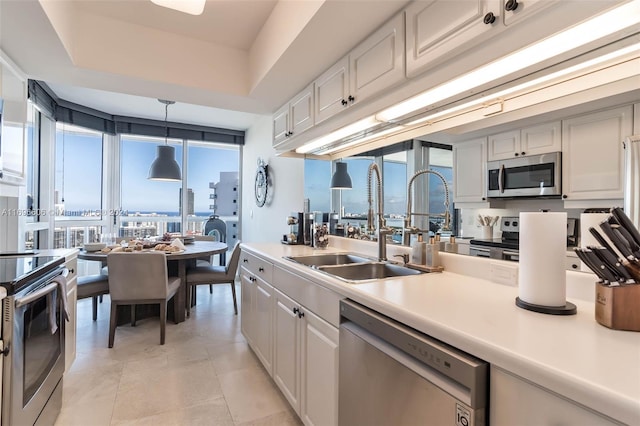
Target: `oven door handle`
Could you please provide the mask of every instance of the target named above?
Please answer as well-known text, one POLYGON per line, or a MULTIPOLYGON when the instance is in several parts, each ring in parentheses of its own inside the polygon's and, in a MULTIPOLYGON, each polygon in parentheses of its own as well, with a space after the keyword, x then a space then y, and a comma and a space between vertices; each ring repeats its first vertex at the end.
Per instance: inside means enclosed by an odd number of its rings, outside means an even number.
POLYGON ((46 295, 53 292, 58 288, 58 284, 55 282, 53 282, 40 289, 21 298, 15 300, 15 307, 19 308, 41 298, 46 295))

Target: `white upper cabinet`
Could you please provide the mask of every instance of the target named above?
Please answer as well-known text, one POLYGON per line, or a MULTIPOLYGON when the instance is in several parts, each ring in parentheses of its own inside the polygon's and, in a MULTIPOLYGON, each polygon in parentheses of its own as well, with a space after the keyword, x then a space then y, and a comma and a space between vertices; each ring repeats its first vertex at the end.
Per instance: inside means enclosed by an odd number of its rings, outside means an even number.
POLYGON ((413 77, 463 51, 475 46, 490 37, 500 22, 502 7, 500 0, 431 0, 427 1, 417 1, 406 7, 406 47, 407 77, 413 77))
POLYGON ((315 103, 314 101, 315 123, 317 124, 342 111, 348 106, 349 88, 349 62, 348 57, 345 57, 322 74, 315 82, 315 103))
POLYGON ((513 24, 523 19, 531 16, 544 9, 555 5, 560 0, 504 0, 504 8, 503 21, 506 26, 513 24))
POLYGON ((624 156, 622 141, 633 132, 633 109, 631 105, 622 107, 586 114, 562 121, 562 148, 563 198, 568 201, 581 200, 623 200, 624 156))
POLYGON ((402 12, 381 27, 336 64, 323 73, 315 82, 315 125, 372 96, 404 80, 405 76, 404 59, 404 18, 402 12))
POLYGON ((542 124, 517 130, 505 132, 489 136, 488 145, 488 161, 502 160, 522 156, 536 155, 541 154, 561 151, 562 147, 561 138, 561 125, 559 121, 542 124))
POLYGON ((487 138, 481 138, 458 143, 453 146, 454 184, 454 203, 479 203, 486 202, 486 181, 487 177, 486 162, 486 154, 487 138))
POLYGON ((404 17, 401 13, 380 28, 350 53, 349 58, 350 96, 354 99, 348 98, 351 103, 358 103, 404 80, 405 75, 404 58, 405 54, 404 31, 404 17))
POLYGON ((314 94, 313 89, 313 84, 311 84, 275 113, 273 117, 273 145, 276 146, 293 136, 309 128, 314 124, 313 113, 313 98, 314 94))

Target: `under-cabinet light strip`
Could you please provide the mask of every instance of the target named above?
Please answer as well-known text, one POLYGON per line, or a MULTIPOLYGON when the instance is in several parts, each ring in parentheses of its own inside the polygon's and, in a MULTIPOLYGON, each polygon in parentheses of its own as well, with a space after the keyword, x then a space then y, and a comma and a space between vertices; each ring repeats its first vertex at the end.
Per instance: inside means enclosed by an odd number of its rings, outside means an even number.
POLYGON ((296 149, 296 153, 305 154, 311 152, 331 143, 347 137, 354 134, 361 132, 381 123, 375 119, 374 115, 366 118, 344 127, 312 141, 296 149))
POLYGON ((379 121, 388 122, 413 112, 490 82, 498 78, 506 76, 559 55, 637 24, 640 22, 640 2, 633 1, 578 25, 504 57, 477 69, 384 110, 375 116, 379 121))

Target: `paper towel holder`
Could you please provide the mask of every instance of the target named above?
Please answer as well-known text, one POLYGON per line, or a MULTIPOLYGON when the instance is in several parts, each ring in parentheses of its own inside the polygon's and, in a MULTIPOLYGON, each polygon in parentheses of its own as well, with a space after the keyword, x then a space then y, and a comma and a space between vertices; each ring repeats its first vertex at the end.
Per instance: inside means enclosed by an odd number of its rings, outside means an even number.
POLYGON ((515 302, 518 307, 532 311, 540 313, 548 314, 553 315, 573 315, 577 313, 576 305, 570 302, 566 301, 564 306, 549 306, 533 304, 522 300, 520 297, 516 297, 515 302))

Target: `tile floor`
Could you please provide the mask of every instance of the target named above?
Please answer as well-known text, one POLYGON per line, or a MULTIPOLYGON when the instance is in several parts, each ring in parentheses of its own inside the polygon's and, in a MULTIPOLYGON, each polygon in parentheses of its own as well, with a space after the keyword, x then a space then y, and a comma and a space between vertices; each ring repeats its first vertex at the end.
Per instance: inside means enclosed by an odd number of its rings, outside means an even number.
POLYGON ((91 299, 78 301, 77 358, 64 379, 63 406, 55 426, 80 425, 84 426, 117 425, 270 425, 300 426, 301 422, 248 346, 240 330, 240 315, 234 316, 230 289, 228 285, 216 285, 211 296, 207 286, 198 286, 198 303, 188 320, 177 325, 168 320, 165 346, 159 345, 159 323, 157 317, 138 321, 136 328, 126 325, 117 327, 114 348, 108 349, 109 298, 99 305, 98 320, 94 323, 91 318, 91 299))

